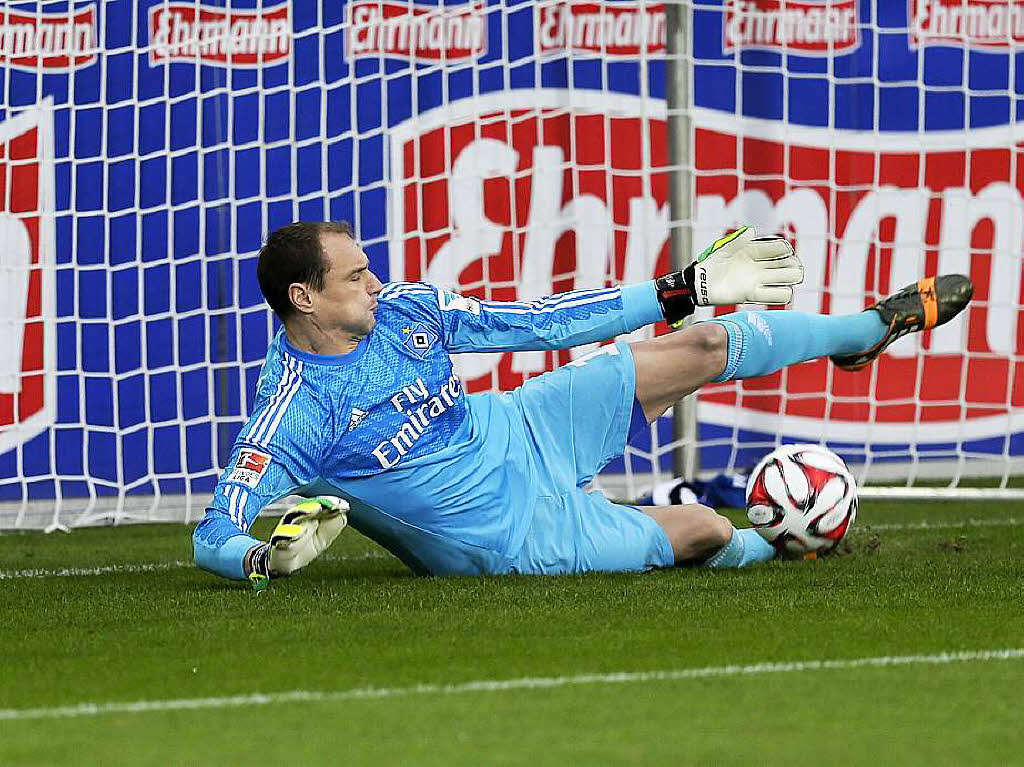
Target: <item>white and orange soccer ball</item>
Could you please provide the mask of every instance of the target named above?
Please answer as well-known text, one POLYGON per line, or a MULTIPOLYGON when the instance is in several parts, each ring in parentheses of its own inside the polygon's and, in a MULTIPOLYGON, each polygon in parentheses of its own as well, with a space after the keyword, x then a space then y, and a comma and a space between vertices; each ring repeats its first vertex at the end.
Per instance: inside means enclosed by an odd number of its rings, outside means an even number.
POLYGON ((858 506, 856 482, 842 458, 826 448, 812 444, 784 445, 763 458, 751 474, 746 489, 747 517, 755 529, 776 548, 781 556, 796 557, 826 554, 834 549, 846 535, 855 520, 858 506))

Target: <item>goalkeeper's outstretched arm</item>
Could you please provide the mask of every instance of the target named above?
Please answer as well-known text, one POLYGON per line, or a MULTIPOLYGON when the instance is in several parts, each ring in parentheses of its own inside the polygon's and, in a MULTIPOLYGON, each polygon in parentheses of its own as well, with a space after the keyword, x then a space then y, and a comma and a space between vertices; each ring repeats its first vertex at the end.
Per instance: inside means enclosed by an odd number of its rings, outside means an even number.
POLYGON ((198 567, 229 579, 244 580, 248 577, 249 555, 265 543, 248 534, 236 521, 218 508, 208 508, 205 516, 193 532, 193 545, 195 562, 198 567))
MULTIPOLYGON (((313 419, 319 414, 309 412, 301 396, 296 396, 289 403, 280 398, 258 399, 252 415, 241 431, 226 468, 219 479, 205 516, 193 533, 194 561, 201 568, 230 579, 246 579, 259 565, 268 563, 268 543, 250 535, 249 530, 263 509, 275 501, 291 494, 306 495, 306 486, 317 474, 315 463, 314 430, 295 427, 295 422, 313 419), (296 442, 304 436, 311 444, 305 445, 296 442)), ((273 380, 267 386, 274 392, 273 380)))
POLYGON ((784 305, 792 299, 792 286, 803 280, 803 269, 790 243, 780 236, 756 237, 754 227, 742 227, 713 242, 688 268, 642 283, 617 287, 573 291, 528 302, 481 301, 422 284, 394 283, 385 286, 378 297, 383 301, 399 299, 417 302, 434 317, 449 353, 561 349, 606 340, 664 319, 676 328, 699 306, 751 303, 784 305))
POLYGON ((268 578, 283 577, 298 571, 326 550, 347 525, 348 502, 335 496, 317 496, 295 504, 285 513, 267 543, 255 538, 238 527, 236 522, 218 509, 210 509, 193 536, 195 560, 198 566, 216 574, 235 580, 241 580, 255 576, 268 578))
POLYGON ((196 565, 205 570, 233 580, 245 580, 253 571, 255 557, 262 550, 265 564, 267 542, 250 535, 249 530, 263 509, 279 497, 296 491, 296 484, 289 476, 283 465, 276 461, 269 448, 257 449, 236 443, 231 460, 219 481, 205 515, 193 533, 193 546, 196 565))

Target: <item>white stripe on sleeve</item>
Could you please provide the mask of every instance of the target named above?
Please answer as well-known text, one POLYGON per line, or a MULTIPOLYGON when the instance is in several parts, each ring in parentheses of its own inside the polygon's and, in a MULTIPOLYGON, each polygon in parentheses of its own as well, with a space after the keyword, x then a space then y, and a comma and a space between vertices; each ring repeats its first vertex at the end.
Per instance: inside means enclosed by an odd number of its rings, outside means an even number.
POLYGON ((282 376, 275 392, 264 411, 255 422, 247 435, 243 439, 252 442, 256 434, 262 430, 268 421, 272 418, 275 411, 288 389, 294 374, 291 364, 292 358, 288 355, 284 355, 282 360, 283 366, 282 376))

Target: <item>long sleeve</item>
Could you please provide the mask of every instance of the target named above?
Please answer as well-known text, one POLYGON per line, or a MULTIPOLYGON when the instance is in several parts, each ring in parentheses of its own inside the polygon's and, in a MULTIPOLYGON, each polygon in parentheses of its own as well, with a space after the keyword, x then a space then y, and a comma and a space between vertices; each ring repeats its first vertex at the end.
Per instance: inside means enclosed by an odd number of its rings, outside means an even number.
POLYGON ((479 300, 418 283, 395 283, 387 285, 381 293, 381 300, 405 298, 429 308, 440 326, 445 348, 451 353, 557 349, 564 349, 608 339, 663 319, 652 280, 634 285, 600 289, 572 291, 528 302, 503 302, 479 300))
POLYGON ((193 539, 195 562, 201 568, 231 579, 245 579, 244 560, 249 549, 263 542, 248 534, 249 529, 263 508, 277 499, 298 492, 316 478, 319 461, 318 432, 325 424, 323 415, 313 401, 304 395, 302 382, 303 362, 284 354, 283 359, 275 360, 266 382, 266 392, 257 399, 253 414, 238 436, 229 463, 220 477, 205 517, 195 529, 193 539))
POLYGON ((196 529, 193 536, 195 562, 201 568, 231 579, 245 579, 243 563, 247 551, 263 542, 248 534, 249 529, 264 507, 275 500, 294 492, 305 483, 296 477, 267 450, 237 441, 227 468, 220 478, 205 516, 196 529))

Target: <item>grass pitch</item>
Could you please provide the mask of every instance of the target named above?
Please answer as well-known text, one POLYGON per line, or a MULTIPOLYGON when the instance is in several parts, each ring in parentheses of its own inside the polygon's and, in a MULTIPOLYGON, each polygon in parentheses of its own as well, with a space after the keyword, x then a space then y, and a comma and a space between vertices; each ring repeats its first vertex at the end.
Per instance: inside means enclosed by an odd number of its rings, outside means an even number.
POLYGON ((810 762, 853 764, 1019 764, 1024 762, 1024 503, 884 503, 866 499, 846 552, 814 562, 776 562, 741 571, 675 570, 639 575, 425 579, 412 577, 399 562, 354 532, 346 531, 326 556, 292 579, 275 582, 260 595, 189 567, 190 527, 168 525, 78 530, 70 535, 6 534, 0 540, 0 765, 395 764, 788 764, 810 762))

